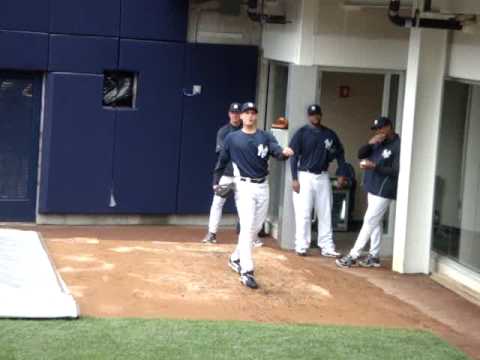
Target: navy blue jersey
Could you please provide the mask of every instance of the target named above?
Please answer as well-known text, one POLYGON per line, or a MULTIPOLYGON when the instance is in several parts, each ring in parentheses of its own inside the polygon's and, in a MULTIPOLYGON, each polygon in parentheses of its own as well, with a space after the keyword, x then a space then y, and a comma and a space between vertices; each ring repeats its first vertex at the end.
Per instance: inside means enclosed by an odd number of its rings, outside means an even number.
POLYGON ((358 154, 360 159, 366 159, 370 160, 376 164, 375 168, 371 170, 366 170, 364 178, 364 189, 371 194, 391 199, 396 199, 399 168, 400 152, 400 138, 396 133, 392 140, 386 140, 382 143, 373 145, 367 144, 360 149, 358 154))
MULTIPOLYGON (((230 122, 220 128, 217 133, 216 146, 216 150, 217 156, 219 156, 224 146, 224 141, 227 136, 232 132, 234 132, 241 129, 241 126, 237 127, 233 126, 230 122)), ((227 166, 225 170, 223 175, 228 176, 233 176, 233 167, 231 163, 231 161, 227 166)))
POLYGON ((294 150, 295 154, 291 160, 291 165, 292 179, 298 180, 298 171, 306 171, 318 174, 327 171, 330 163, 336 158, 338 165, 337 175, 346 176, 344 149, 342 144, 334 131, 324 126, 316 127, 309 124, 300 128, 294 135, 290 143, 290 147, 294 150))
POLYGON ((225 138, 223 150, 222 150, 215 170, 214 179, 214 184, 217 185, 230 160, 233 164, 234 172, 234 176, 246 177, 250 178, 259 179, 266 177, 268 174, 268 162, 270 155, 280 160, 285 160, 282 148, 272 134, 262 130, 258 130, 253 134, 247 134, 243 131, 232 132, 225 138))

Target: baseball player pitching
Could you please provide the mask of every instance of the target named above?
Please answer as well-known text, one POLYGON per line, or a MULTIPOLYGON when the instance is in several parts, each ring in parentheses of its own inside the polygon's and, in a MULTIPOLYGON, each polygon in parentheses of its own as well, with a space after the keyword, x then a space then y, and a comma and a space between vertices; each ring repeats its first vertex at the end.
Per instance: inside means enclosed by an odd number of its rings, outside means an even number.
POLYGON ((235 199, 240 221, 240 231, 237 247, 229 259, 229 266, 236 272, 240 274, 240 282, 248 288, 254 289, 258 288, 254 273, 254 264, 252 254, 252 244, 266 218, 269 200, 269 187, 267 179, 268 173, 268 160, 271 155, 279 160, 285 160, 294 154, 293 150, 288 147, 283 149, 271 134, 257 128, 257 109, 255 103, 249 102, 242 105, 241 119, 243 123, 242 129, 229 134, 225 139, 224 146, 214 173, 214 191, 218 188, 222 176, 229 163, 232 162, 234 174, 235 194, 235 199))
POLYGON ((336 257, 340 256, 335 247, 332 228, 332 186, 328 170, 330 163, 336 159, 338 166, 337 174, 338 178, 337 186, 342 187, 347 181, 346 176, 340 176, 346 172, 346 165, 343 145, 334 131, 322 125, 322 108, 318 105, 310 105, 307 111, 309 123, 298 130, 294 135, 289 145, 295 153, 290 162, 292 175, 293 201, 296 221, 295 244, 296 253, 300 256, 306 256, 311 242, 311 231, 312 209, 315 208, 318 220, 318 245, 321 250, 321 254, 326 257, 336 257))
MULTIPOLYGON (((213 199, 210 210, 208 233, 202 241, 205 243, 217 243, 217 232, 221 219, 224 206, 229 194, 228 190, 223 194, 218 194, 214 193, 213 199)), ((241 129, 242 123, 240 118, 241 108, 241 104, 237 103, 232 103, 229 108, 228 116, 229 118, 229 122, 220 128, 217 133, 216 148, 217 157, 219 156, 224 146, 224 141, 227 135, 241 129)), ((227 165, 222 176, 219 181, 219 185, 225 186, 226 188, 234 182, 233 169, 231 162, 227 164, 227 165)))
POLYGON ((357 263, 363 267, 381 267, 379 258, 382 234, 382 221, 392 201, 396 200, 399 168, 400 150, 400 137, 394 131, 391 120, 386 117, 380 117, 374 121, 371 129, 376 131, 376 135, 368 143, 359 150, 360 167, 365 170, 364 187, 368 194, 368 205, 364 220, 363 225, 353 248, 348 255, 336 261, 338 267, 351 267, 357 263), (370 239, 370 251, 366 258, 358 261, 360 254, 370 239))

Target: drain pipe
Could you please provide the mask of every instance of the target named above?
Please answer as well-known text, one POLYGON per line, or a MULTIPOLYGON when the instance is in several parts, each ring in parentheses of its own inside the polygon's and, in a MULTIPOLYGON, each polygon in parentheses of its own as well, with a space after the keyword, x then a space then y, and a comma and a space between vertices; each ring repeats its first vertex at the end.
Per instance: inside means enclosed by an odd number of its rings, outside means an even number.
MULTIPOLYGON (((391 0, 389 8, 389 15, 390 21, 394 24, 398 26, 410 28, 412 27, 427 28, 438 29, 459 30, 463 30, 463 24, 454 17, 447 19, 440 19, 424 18, 420 17, 417 11, 414 17, 409 17, 401 16, 400 14, 401 0, 391 0)), ((424 11, 431 11, 431 0, 426 0, 424 4, 424 11)))

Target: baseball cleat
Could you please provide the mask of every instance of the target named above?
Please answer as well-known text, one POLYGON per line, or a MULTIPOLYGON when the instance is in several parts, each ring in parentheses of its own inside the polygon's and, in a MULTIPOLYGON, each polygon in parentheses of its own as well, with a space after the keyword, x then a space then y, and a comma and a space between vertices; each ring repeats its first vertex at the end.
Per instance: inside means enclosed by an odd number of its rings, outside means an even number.
POLYGON ((245 286, 251 289, 257 289, 258 287, 258 285, 254 277, 254 273, 255 272, 252 271, 241 274, 240 279, 241 283, 245 286))
POLYGON ((336 264, 338 267, 345 268, 349 268, 355 265, 356 264, 356 260, 350 255, 346 255, 346 256, 336 260, 336 264))
POLYGON ((369 268, 373 267, 377 268, 381 267, 380 259, 377 257, 373 257, 373 256, 369 254, 367 258, 364 259, 359 261, 359 266, 369 268))
POLYGON ((301 251, 296 251, 296 254, 301 257, 306 257, 307 255, 307 251, 303 250, 301 251))
POLYGON ((264 245, 263 241, 259 238, 255 239, 253 242, 253 246, 256 247, 262 247, 264 245))
POLYGON ((322 251, 321 254, 322 256, 327 257, 333 258, 337 258, 341 256, 341 253, 338 252, 334 250, 329 250, 331 251, 322 251))
POLYGON ((235 261, 230 258, 228 264, 231 269, 237 273, 239 273, 240 275, 241 271, 240 260, 235 260, 235 261))
POLYGON ((214 233, 208 232, 207 234, 202 241, 202 242, 207 244, 209 243, 213 244, 217 243, 216 236, 216 234, 214 233))

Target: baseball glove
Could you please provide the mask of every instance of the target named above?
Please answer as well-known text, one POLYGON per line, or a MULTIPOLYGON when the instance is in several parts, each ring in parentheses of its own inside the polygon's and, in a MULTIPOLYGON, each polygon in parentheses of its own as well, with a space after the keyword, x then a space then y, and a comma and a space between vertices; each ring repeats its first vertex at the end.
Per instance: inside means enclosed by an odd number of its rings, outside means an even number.
POLYGON ((235 184, 234 183, 230 183, 232 184, 219 185, 216 187, 215 192, 216 195, 221 197, 223 198, 227 198, 230 194, 234 192, 235 188, 235 184))

